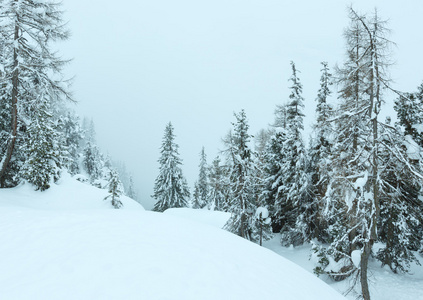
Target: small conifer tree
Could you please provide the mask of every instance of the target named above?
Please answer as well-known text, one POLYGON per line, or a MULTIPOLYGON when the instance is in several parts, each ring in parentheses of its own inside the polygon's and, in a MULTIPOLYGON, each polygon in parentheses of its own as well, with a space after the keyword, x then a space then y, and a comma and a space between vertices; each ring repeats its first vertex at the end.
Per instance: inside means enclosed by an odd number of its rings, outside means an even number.
POLYGON ((108 189, 109 195, 104 198, 104 200, 109 200, 111 201, 111 205, 116 209, 120 209, 123 205, 120 199, 123 193, 123 187, 118 175, 118 173, 114 170, 109 170, 109 176, 108 189))
POLYGON ((205 151, 203 146, 201 153, 200 154, 199 174, 198 181, 199 203, 200 208, 207 206, 208 202, 208 192, 209 188, 208 179, 208 170, 205 151))

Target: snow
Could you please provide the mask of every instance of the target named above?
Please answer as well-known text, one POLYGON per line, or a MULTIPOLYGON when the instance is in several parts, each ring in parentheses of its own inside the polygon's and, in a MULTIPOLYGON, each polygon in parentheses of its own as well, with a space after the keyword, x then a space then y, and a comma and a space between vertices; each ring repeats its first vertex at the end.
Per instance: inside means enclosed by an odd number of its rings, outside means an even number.
POLYGON ((177 208, 173 208, 165 210, 164 214, 175 216, 185 219, 187 219, 216 227, 221 228, 225 225, 231 216, 231 214, 227 212, 215 211, 204 209, 177 208))
POLYGON ((413 124, 412 126, 419 134, 423 133, 423 124, 413 124))
MULTIPOLYGON (((423 300, 423 267, 412 263, 411 269, 409 274, 395 274, 386 266, 382 268, 379 261, 371 258, 369 262, 369 273, 368 271, 371 299, 374 300, 423 300)), ((310 254, 311 245, 304 245, 299 247, 291 248, 281 247, 280 242, 281 234, 277 234, 272 240, 264 242, 263 246, 286 258, 300 266, 312 274, 318 258, 310 254)), ((323 275, 319 278, 330 285, 341 293, 345 293, 347 290, 351 281, 347 280, 336 282, 323 275)), ((357 300, 357 294, 352 292, 346 295, 346 299, 357 300)), ((423 262, 423 257, 419 254, 415 253, 419 260, 423 262)), ((319 297, 318 299, 324 299, 319 297)))
POLYGON ((361 250, 354 250, 353 252, 352 250, 351 257, 352 261, 356 268, 360 268, 361 258, 361 250))
POLYGON ((413 160, 417 160, 420 159, 420 148, 414 140, 411 135, 406 135, 405 138, 404 145, 405 145, 407 150, 406 151, 408 157, 413 160))
POLYGON ((255 215, 257 218, 262 217, 260 218, 265 219, 269 217, 269 213, 267 208, 263 207, 258 207, 256 211, 255 215))
POLYGON ((0 291, 1 299, 35 300, 40 299, 145 299, 149 300, 162 299, 200 300, 217 299, 245 300, 252 299, 315 299, 338 300, 344 299, 341 295, 313 275, 273 252, 216 227, 191 220, 198 217, 223 219, 223 215, 212 211, 172 210, 162 214, 143 210, 141 206, 127 198, 123 200, 125 209, 113 209, 102 201, 103 191, 77 181, 69 177, 45 192, 34 192, 28 184, 12 189, 0 189, 0 281, 0 291), (196 215, 186 218, 171 214, 196 215))
MULTIPOLYGON (((50 189, 43 192, 35 191, 33 186, 27 183, 11 189, 0 189, 0 207, 9 206, 24 208, 34 208, 48 210, 61 210, 65 209, 70 210, 107 209, 112 207, 109 201, 103 199, 109 194, 107 190, 96 188, 88 184, 77 181, 76 178, 82 177, 77 175, 73 178, 67 173, 63 173, 61 178, 58 184, 53 184, 50 189)), ((138 210, 145 210, 140 204, 125 196, 122 196, 121 200, 123 204, 123 209, 138 210)))
POLYGON ((363 189, 363 187, 367 184, 369 175, 367 171, 362 173, 362 176, 361 176, 357 178, 354 184, 354 188, 356 189, 360 188, 363 189))

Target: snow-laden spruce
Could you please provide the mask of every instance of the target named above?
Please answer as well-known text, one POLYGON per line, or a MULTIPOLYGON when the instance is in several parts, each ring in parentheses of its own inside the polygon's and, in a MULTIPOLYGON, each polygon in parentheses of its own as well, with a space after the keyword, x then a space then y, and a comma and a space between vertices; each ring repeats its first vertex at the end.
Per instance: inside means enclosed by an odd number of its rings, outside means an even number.
POLYGON ((254 215, 258 204, 255 190, 257 177, 256 165, 253 159, 251 151, 248 144, 250 140, 251 136, 248 132, 249 127, 245 111, 241 110, 239 114, 234 114, 236 121, 233 125, 234 129, 228 135, 225 141, 227 148, 225 151, 227 158, 227 168, 230 192, 230 199, 228 211, 231 212, 231 216, 224 228, 246 239, 258 242, 263 236, 266 240, 270 236, 271 232, 270 226, 261 227, 254 215))
POLYGON ((197 209, 200 208, 209 207, 208 198, 208 191, 209 187, 208 180, 208 174, 207 157, 203 146, 200 155, 199 174, 197 182, 195 183, 193 196, 192 207, 197 209))
POLYGON ((123 193, 123 186, 119 178, 118 173, 114 170, 110 169, 109 172, 109 180, 107 185, 109 194, 108 196, 103 199, 109 201, 110 201, 111 205, 116 209, 120 209, 123 205, 120 199, 123 193))
POLYGON ((161 148, 161 156, 158 161, 160 165, 159 174, 155 181, 153 198, 157 200, 153 210, 156 211, 162 212, 169 208, 180 207, 187 207, 190 194, 186 180, 183 175, 181 167, 182 161, 179 156, 178 150, 179 146, 174 142, 175 138, 174 129, 171 123, 169 122, 166 127, 161 148))
POLYGON ((212 210, 224 211, 228 211, 228 208, 230 193, 229 189, 228 176, 226 176, 226 171, 225 166, 221 165, 221 161, 218 155, 212 162, 211 166, 209 168, 208 180, 209 184, 209 192, 208 196, 209 208, 212 210))
POLYGON ((281 244, 288 246, 292 244, 295 246, 299 245, 309 238, 311 224, 308 220, 310 214, 309 203, 311 201, 309 192, 310 180, 307 170, 307 159, 302 137, 304 115, 302 111, 304 107, 304 99, 302 95, 302 87, 295 64, 291 62, 292 73, 289 99, 286 105, 278 106, 275 124, 277 127, 269 143, 267 155, 265 157, 266 165, 265 169, 267 173, 264 194, 270 204, 273 217, 273 226, 276 231, 280 231, 282 234, 281 244))

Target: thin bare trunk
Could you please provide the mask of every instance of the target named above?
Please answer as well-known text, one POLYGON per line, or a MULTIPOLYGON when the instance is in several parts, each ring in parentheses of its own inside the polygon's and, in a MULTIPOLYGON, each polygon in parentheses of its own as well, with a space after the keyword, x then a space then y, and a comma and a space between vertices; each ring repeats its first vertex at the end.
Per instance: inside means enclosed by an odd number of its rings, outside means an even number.
POLYGON ((366 242, 363 248, 363 251, 361 255, 360 270, 360 278, 362 290, 362 293, 364 300, 370 300, 370 295, 368 283, 368 278, 367 274, 368 266, 368 261, 370 254, 371 250, 371 246, 369 242, 366 242))
MULTIPOLYGON (((17 133, 17 105, 19 76, 18 63, 18 54, 15 46, 13 57, 13 64, 12 87, 12 94, 11 101, 12 99, 11 122, 11 133, 8 142, 6 151, 5 158, 1 167, 0 174, 0 182, 2 189, 5 184, 5 179, 6 171, 12 157, 13 151, 14 151, 17 133)), ((14 41, 16 42, 19 38, 19 27, 16 22, 14 32, 14 41)))

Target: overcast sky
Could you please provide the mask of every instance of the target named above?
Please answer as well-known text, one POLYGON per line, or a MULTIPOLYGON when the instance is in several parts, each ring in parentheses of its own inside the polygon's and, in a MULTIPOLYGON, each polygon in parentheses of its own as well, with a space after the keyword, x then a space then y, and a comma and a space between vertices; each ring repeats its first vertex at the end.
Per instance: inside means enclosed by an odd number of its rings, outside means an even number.
POLYGON ((198 175, 199 153, 204 145, 209 164, 222 148, 221 139, 231 127, 234 120, 233 113, 245 108, 252 135, 272 122, 275 105, 286 102, 289 94, 290 61, 295 61, 303 85, 307 117, 306 124, 307 133, 314 117, 315 99, 319 84, 321 61, 328 61, 331 67, 342 62, 344 55, 343 29, 348 25, 347 6, 352 3, 357 12, 372 12, 376 6, 382 19, 390 19, 388 27, 392 28, 391 40, 397 43, 397 48, 393 49, 393 59, 396 64, 390 69, 394 87, 404 91, 414 91, 423 80, 423 61, 421 57, 423 41, 423 0, 394 1, 390 0, 378 1, 369 0, 353 1, 327 0, 292 1, 282 0, 215 0, 211 1, 191 0, 62 0, 72 35, 71 39, 59 46, 63 55, 74 60, 65 72, 70 76, 75 76, 73 91, 78 104, 74 109, 82 116, 92 117, 96 126, 98 145, 115 159, 124 161, 134 177, 141 201, 147 209, 154 204, 150 198, 159 166, 157 162, 165 126, 170 120, 173 124, 183 163, 183 171, 191 188, 198 175))

